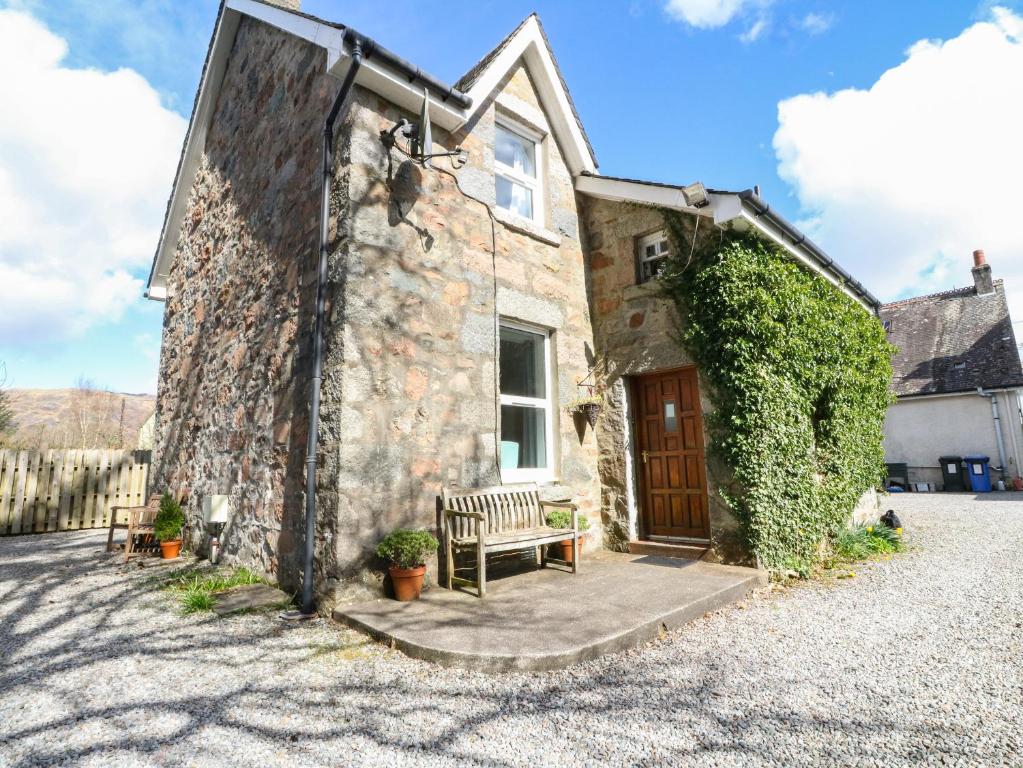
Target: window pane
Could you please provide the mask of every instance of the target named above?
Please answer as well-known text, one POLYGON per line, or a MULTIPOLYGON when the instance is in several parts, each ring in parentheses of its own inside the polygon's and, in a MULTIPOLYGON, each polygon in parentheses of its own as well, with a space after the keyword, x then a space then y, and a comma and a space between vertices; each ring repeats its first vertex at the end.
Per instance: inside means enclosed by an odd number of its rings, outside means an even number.
POLYGON ((511 181, 501 176, 496 176, 497 203, 498 207, 508 210, 525 218, 533 219, 532 191, 526 187, 511 181))
POLYGON ((501 405, 501 466, 502 470, 546 468, 547 464, 546 453, 546 409, 533 407, 513 405, 501 405))
POLYGON ((545 335, 507 327, 500 327, 500 394, 534 398, 546 398, 546 378, 544 349, 545 335))
POLYGON ((496 131, 495 150, 495 157, 497 161, 514 169, 519 172, 531 177, 536 177, 535 162, 535 143, 498 126, 496 131))
POLYGON ((664 416, 665 432, 669 433, 673 433, 677 431, 677 422, 675 408, 675 403, 672 401, 664 401, 664 416))

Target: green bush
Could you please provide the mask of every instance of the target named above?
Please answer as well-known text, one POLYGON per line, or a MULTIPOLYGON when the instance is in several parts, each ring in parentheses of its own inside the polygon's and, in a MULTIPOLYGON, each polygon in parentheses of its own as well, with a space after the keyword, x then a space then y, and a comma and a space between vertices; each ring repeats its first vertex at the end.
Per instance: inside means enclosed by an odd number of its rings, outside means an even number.
POLYGON ((423 565, 428 554, 437 550, 439 543, 428 531, 411 529, 397 529, 386 536, 378 545, 376 551, 378 556, 389 561, 397 567, 403 569, 411 569, 423 565))
POLYGON ((820 543, 847 520, 861 495, 881 482, 883 475, 882 427, 888 404, 892 348, 877 317, 829 282, 752 233, 715 233, 701 242, 696 240, 691 219, 683 214, 665 212, 665 221, 675 246, 661 278, 661 285, 680 311, 679 341, 698 365, 713 407, 706 417, 711 452, 729 470, 719 479, 719 493, 738 518, 745 544, 770 569, 786 568, 786 564, 817 562, 820 543))
POLYGON ((179 538, 185 522, 185 516, 179 503, 175 501, 169 493, 165 493, 162 497, 159 510, 154 523, 154 534, 158 541, 170 541, 179 538))
POLYGON ((851 561, 866 559, 876 555, 901 551, 904 547, 900 532, 879 523, 871 525, 859 524, 844 528, 838 531, 834 538, 833 547, 836 555, 840 558, 851 561))
MULTIPOLYGON (((554 528, 571 528, 571 513, 568 509, 556 508, 546 514, 547 525, 554 528)), ((577 519, 579 531, 585 531, 589 529, 589 520, 583 515, 578 515, 577 519)))

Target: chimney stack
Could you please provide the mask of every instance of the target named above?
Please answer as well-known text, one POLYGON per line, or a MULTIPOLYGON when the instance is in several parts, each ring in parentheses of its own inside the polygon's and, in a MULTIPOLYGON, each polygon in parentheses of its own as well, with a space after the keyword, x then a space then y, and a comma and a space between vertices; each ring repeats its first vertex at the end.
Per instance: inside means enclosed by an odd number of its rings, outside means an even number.
POLYGON ((979 249, 973 251, 973 257, 974 265, 972 270, 976 291, 978 295, 989 294, 993 292, 993 284, 991 267, 986 261, 985 252, 979 249))

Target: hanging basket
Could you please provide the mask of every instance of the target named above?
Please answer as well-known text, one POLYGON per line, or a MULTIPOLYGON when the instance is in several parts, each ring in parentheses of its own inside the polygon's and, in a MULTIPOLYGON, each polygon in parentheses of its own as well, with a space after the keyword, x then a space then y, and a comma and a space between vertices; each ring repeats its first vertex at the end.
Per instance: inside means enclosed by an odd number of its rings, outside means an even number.
POLYGON ((588 403, 581 406, 580 407, 578 412, 581 412, 591 427, 595 427, 598 418, 601 411, 601 406, 596 403, 588 403))

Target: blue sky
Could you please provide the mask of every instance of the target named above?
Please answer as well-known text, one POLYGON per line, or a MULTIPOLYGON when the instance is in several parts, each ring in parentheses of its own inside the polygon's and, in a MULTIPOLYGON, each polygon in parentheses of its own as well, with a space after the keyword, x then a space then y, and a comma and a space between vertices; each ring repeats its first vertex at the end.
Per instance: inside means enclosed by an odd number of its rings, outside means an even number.
MULTIPOLYGON (((605 174, 741 189, 760 184, 764 198, 790 219, 797 221, 881 298, 888 299, 966 284, 971 247, 986 247, 997 272, 1010 280, 1009 262, 1023 263, 1023 241, 986 212, 946 232, 940 223, 906 226, 918 213, 906 188, 920 180, 919 198, 934 194, 924 169, 963 135, 933 135, 933 144, 919 141, 912 115, 933 106, 937 111, 924 134, 971 130, 969 122, 945 129, 958 99, 969 100, 976 73, 952 81, 947 73, 959 59, 973 61, 988 48, 977 24, 1004 38, 1007 57, 1021 47, 1014 3, 1001 3, 1005 10, 974 2, 818 2, 798 0, 655 0, 579 3, 395 1, 383 8, 380 2, 304 0, 303 11, 352 25, 445 80, 453 81, 533 9, 539 12, 605 174), (842 156, 858 157, 860 137, 875 133, 893 157, 880 163, 873 179, 862 181, 863 167, 841 167, 842 156), (904 93, 928 93, 928 82, 949 94, 903 114, 904 93), (937 42, 910 47, 924 41, 964 41, 957 47, 937 42), (920 156, 901 168, 902 159, 918 151, 920 156), (899 259, 875 245, 887 242, 899 259), (788 105, 780 122, 779 103, 788 105)), ((51 307, 75 322, 48 321, 53 333, 0 319, 0 361, 6 361, 10 383, 21 388, 71 386, 81 375, 120 391, 154 391, 162 305, 123 295, 125 285, 145 279, 157 232, 145 241, 170 192, 169 163, 180 151, 179 131, 190 109, 217 8, 211 0, 65 0, 58 2, 0 0, 0 6, 29 16, 68 46, 57 67, 67 70, 134 71, 145 82, 120 83, 156 114, 155 144, 138 147, 139 156, 163 158, 132 192, 149 200, 138 231, 125 236, 119 277, 90 299, 90 311, 51 307), (147 100, 144 85, 154 90, 159 107, 147 100)), ((997 187, 1017 172, 1018 156, 1000 165, 985 155, 963 165, 953 183, 997 187)), ((1020 76, 986 61, 977 64, 981 78, 1004 78, 990 87, 1005 90, 1020 76)), ((1017 116, 998 112, 973 119, 993 123, 1017 116)), ((110 116, 78 114, 71 119, 95 120, 101 129, 110 116)), ((17 258, 0 240, 0 266, 17 258)), ((1008 143, 998 151, 1019 156, 1018 144, 1008 143)), ((0 137, 0 152, 15 153, 14 145, 0 137)), ((0 205, 3 201, 3 158, 0 154, 0 205)), ((51 260, 59 272, 62 255, 51 260)), ((88 271, 77 282, 90 283, 88 271)))

